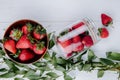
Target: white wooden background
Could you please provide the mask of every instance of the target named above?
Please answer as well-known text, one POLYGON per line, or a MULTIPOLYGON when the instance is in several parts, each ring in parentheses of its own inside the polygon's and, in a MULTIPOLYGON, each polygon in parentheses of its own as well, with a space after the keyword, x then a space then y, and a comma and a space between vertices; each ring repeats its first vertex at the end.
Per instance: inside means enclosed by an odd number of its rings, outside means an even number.
MULTIPOLYGON (((100 19, 100 14, 102 13, 106 13, 112 16, 112 17, 114 21, 114 25, 112 26, 116 27, 114 29, 110 29, 110 34, 109 38, 102 40, 96 45, 93 47, 92 47, 93 49, 99 57, 105 57, 105 52, 108 51, 119 51, 120 53, 120 35, 119 37, 120 31, 120 0, 0 0, 0 38, 2 38, 4 33, 4 30, 12 23, 17 20, 24 19, 31 19, 36 21, 40 23, 45 27, 47 28, 48 32, 55 31, 59 32, 65 28, 65 26, 77 20, 80 20, 85 17, 89 17, 94 20, 97 26, 101 26, 100 19)), ((117 76, 116 72, 106 72, 104 77, 99 79, 96 76, 96 72, 98 71, 92 71, 91 73, 87 72, 78 72, 77 70, 71 73, 71 75, 76 76, 76 79, 74 80, 117 80, 117 76)), ((63 80, 63 78, 60 78, 56 80, 63 80)), ((7 79, 10 80, 14 80, 12 79, 7 79)), ((2 79, 0 79, 0 80, 4 80, 2 79)))

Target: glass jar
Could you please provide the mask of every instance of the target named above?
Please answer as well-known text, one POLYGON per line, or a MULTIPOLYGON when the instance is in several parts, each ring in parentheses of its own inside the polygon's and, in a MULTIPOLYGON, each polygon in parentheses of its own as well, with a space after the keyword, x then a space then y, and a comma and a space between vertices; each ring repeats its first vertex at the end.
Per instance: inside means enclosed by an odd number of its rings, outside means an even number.
POLYGON ((84 20, 78 21, 77 21, 67 26, 67 29, 66 29, 59 33, 59 35, 58 35, 56 40, 57 44, 57 46, 56 44, 58 50, 60 54, 60 56, 67 58, 69 58, 80 53, 81 53, 87 49, 88 49, 95 44, 100 40, 98 35, 99 33, 97 29, 97 28, 92 20, 87 18, 82 19, 84 20))

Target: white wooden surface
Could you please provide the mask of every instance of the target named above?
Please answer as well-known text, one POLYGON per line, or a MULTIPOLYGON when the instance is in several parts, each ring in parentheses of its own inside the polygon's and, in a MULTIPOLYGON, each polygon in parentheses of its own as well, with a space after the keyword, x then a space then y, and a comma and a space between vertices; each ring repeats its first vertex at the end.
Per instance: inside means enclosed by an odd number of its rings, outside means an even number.
MULTIPOLYGON (((12 23, 17 20, 22 19, 31 19, 36 21, 40 23, 45 27, 47 28, 48 32, 55 31, 59 32, 65 28, 65 26, 77 20, 79 20, 85 17, 89 17, 93 19, 97 25, 97 26, 101 26, 100 19, 100 14, 102 13, 106 13, 112 16, 114 20, 114 25, 112 26, 116 27, 114 29, 110 29, 110 34, 109 38, 102 40, 96 45, 93 48, 93 49, 99 57, 105 57, 105 52, 108 51, 119 51, 120 53, 120 36, 119 38, 120 30, 120 0, 0 0, 0 38, 2 38, 5 29, 12 23)), ((106 72, 104 77, 99 79, 96 76, 96 72, 98 71, 92 71, 91 73, 85 72, 78 72, 77 70, 71 73, 71 75, 76 76, 76 79, 74 80, 117 80, 117 77, 116 72, 106 72)), ((57 79, 58 80, 63 80, 62 76, 61 78, 57 79)), ((2 78, 1 80, 3 80, 2 78)), ((10 80, 9 78, 8 80, 10 80)))

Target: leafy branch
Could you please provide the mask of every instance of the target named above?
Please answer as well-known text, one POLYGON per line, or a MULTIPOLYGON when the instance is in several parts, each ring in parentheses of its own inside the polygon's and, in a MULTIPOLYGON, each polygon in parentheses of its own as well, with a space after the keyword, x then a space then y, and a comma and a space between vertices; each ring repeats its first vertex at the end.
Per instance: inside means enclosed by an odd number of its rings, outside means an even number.
POLYGON ((27 78, 31 80, 56 80, 57 77, 63 76, 65 80, 73 80, 74 78, 72 76, 68 75, 68 73, 74 70, 76 70, 76 68, 80 71, 87 71, 89 72, 93 70, 98 70, 97 77, 99 78, 103 76, 105 71, 111 70, 109 71, 114 71, 118 72, 119 75, 118 78, 120 77, 120 53, 116 52, 106 52, 106 58, 98 58, 93 51, 89 49, 85 51, 82 53, 78 53, 78 55, 73 57, 69 59, 65 59, 57 56, 57 52, 53 51, 51 48, 55 45, 55 42, 53 38, 53 37, 55 36, 50 33, 49 36, 50 40, 49 44, 49 48, 50 50, 47 51, 43 59, 35 63, 28 65, 26 65, 15 63, 8 58, 6 56, 4 52, 0 46, 0 58, 2 59, 0 63, 0 65, 6 64, 9 67, 4 68, 0 68, 0 73, 1 71, 0 78, 14 78, 14 80, 24 80, 24 78, 27 78), (87 55, 87 59, 85 61, 83 58, 84 55, 87 55), (55 72, 55 71, 59 71, 62 72, 62 75, 55 72), (22 77, 17 77, 17 75, 22 75, 22 77), (32 65, 33 67, 29 66, 32 65), (51 36, 52 38, 50 38, 51 36))

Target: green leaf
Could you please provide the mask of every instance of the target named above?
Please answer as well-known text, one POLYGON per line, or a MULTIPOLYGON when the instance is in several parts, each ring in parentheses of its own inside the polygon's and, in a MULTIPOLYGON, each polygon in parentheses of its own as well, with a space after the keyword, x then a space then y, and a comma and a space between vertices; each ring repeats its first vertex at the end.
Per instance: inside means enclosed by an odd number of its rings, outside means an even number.
POLYGON ((36 73, 34 72, 36 71, 30 70, 29 70, 24 76, 24 77, 28 77, 36 73))
POLYGON ((120 53, 116 52, 107 52, 107 54, 106 52, 107 58, 114 60, 120 61, 120 53))
POLYGON ((0 75, 0 78, 10 78, 15 76, 15 73, 13 72, 7 72, 7 73, 0 75))
POLYGON ((8 59, 6 59, 4 60, 10 69, 11 71, 15 72, 20 69, 16 67, 15 64, 15 63, 8 59))
POLYGON ((96 59, 96 56, 92 50, 88 50, 88 61, 92 61, 92 60, 96 59))
POLYGON ((45 74, 53 78, 58 78, 59 77, 56 73, 52 72, 48 72, 50 73, 45 74))
POLYGON ((98 70, 97 77, 99 78, 103 77, 104 73, 104 71, 102 70, 98 70))
POLYGON ((35 66, 38 67, 46 67, 47 64, 44 62, 37 62, 32 64, 35 66))
POLYGON ((5 68, 1 68, 0 71, 0 72, 4 72, 9 71, 5 68))
POLYGON ((80 72, 83 68, 84 64, 82 63, 78 65, 77 66, 77 67, 80 72))
POLYGON ((14 73, 18 74, 25 74, 29 71, 23 70, 19 70, 14 73))
POLYGON ((62 65, 67 63, 67 61, 61 57, 57 57, 59 58, 56 58, 57 62, 57 64, 61 64, 62 65))
POLYGON ((86 71, 90 71, 91 67, 91 64, 86 63, 85 65, 84 63, 83 69, 86 71))
POLYGON ((72 77, 68 75, 64 75, 64 80, 73 80, 73 78, 72 77))
POLYGON ((65 68, 61 67, 63 66, 58 65, 54 68, 57 70, 64 72, 65 70, 65 68))
POLYGON ((49 49, 51 49, 55 44, 54 40, 52 38, 49 42, 48 50, 49 49))
POLYGON ((80 53, 80 54, 77 58, 78 61, 81 61, 83 54, 84 56, 87 52, 87 50, 86 50, 82 53, 80 53))
POLYGON ((13 80, 25 80, 22 78, 16 78, 13 80))
POLYGON ((108 59, 102 58, 100 58, 100 62, 105 65, 114 65, 114 62, 108 59))
POLYGON ((51 59, 49 52, 46 52, 44 56, 44 59, 49 60, 51 59))

